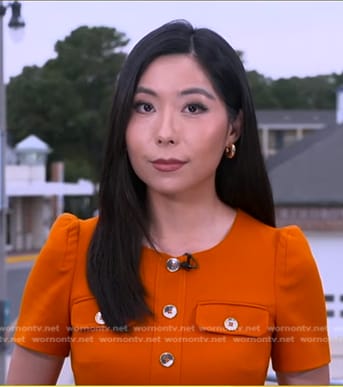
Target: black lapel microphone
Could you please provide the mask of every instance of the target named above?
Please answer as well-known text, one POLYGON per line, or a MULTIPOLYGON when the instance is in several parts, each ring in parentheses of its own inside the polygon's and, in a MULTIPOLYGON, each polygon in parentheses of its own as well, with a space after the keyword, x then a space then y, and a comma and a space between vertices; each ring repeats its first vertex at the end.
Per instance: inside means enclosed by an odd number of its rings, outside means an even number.
POLYGON ((192 270, 190 269, 195 269, 199 268, 199 265, 195 258, 190 254, 189 253, 185 253, 184 256, 186 257, 186 261, 181 262, 180 267, 181 265, 181 268, 187 271, 192 270))

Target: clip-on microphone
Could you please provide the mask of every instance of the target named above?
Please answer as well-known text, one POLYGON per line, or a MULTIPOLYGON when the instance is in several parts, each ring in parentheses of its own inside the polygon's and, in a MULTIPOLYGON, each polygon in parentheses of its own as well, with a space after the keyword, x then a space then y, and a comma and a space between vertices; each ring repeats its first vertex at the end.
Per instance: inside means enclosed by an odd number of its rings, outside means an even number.
POLYGON ((186 256, 186 261, 180 263, 182 264, 180 264, 181 268, 182 268, 188 271, 192 269, 196 269, 199 268, 199 264, 198 263, 192 255, 188 253, 185 253, 184 256, 186 256))

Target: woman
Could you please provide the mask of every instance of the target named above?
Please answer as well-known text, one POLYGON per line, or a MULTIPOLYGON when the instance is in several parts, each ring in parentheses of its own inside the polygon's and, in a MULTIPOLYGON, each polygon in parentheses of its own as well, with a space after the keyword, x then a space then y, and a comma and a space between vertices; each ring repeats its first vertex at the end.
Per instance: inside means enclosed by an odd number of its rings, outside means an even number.
POLYGON ((264 384, 270 358, 281 384, 328 384, 329 349, 327 342, 325 305, 318 272, 306 240, 297 226, 275 229, 272 194, 260 150, 254 106, 243 66, 235 52, 222 37, 208 29, 194 29, 187 21, 173 21, 151 32, 138 43, 127 58, 117 82, 111 117, 111 122, 100 186, 99 217, 82 221, 68 213, 58 218, 32 272, 25 291, 16 334, 17 345, 14 350, 8 378, 8 384, 55 384, 64 357, 70 352, 75 381, 81 384, 264 384))

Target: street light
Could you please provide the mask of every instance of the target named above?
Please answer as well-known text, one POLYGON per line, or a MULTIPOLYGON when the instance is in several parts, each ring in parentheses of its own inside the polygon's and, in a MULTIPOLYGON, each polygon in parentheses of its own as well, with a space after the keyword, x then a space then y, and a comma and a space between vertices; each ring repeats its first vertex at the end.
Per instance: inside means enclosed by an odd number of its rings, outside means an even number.
POLYGON ((21 28, 25 26, 25 23, 21 16, 21 4, 16 0, 15 1, 4 6, 2 1, 0 1, 0 15, 2 18, 5 14, 8 7, 10 7, 12 11, 12 15, 8 25, 11 28, 17 29, 21 28))
POLYGON ((25 24, 21 17, 21 5, 17 0, 4 6, 2 0, 0 0, 0 384, 4 384, 5 380, 6 364, 6 346, 4 341, 5 337, 4 327, 7 325, 8 305, 7 299, 5 263, 6 253, 6 227, 7 201, 5 189, 5 177, 6 155, 7 140, 6 139, 6 102, 3 65, 3 17, 5 16, 7 8, 11 8, 12 14, 8 25, 11 29, 19 29, 25 26, 25 24))
MULTIPOLYGON (((21 16, 21 4, 17 1, 15 1, 12 3, 8 5, 12 8, 12 16, 9 22, 8 27, 16 29, 21 28, 25 26, 25 23, 21 16)), ((0 11, 0 16, 4 16, 1 13, 1 8, 0 11)), ((6 9, 5 7, 2 8, 6 9)))

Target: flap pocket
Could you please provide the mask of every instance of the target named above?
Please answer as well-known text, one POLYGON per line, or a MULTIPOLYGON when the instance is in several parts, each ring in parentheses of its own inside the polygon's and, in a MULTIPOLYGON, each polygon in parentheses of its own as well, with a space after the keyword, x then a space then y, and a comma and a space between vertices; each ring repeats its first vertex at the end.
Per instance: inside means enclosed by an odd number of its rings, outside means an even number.
POLYGON ((74 331, 84 332, 89 331, 99 331, 104 332, 104 331, 120 333, 127 332, 128 328, 126 325, 124 326, 113 327, 112 329, 106 326, 105 322, 102 317, 100 310, 95 298, 86 298, 88 299, 83 299, 73 304, 71 314, 71 320, 72 326, 74 331))
POLYGON ((198 304, 196 310, 196 324, 201 331, 223 334, 256 337, 263 336, 268 332, 269 316, 268 310, 260 306, 245 304, 236 304, 217 302, 204 302, 198 304))
POLYGON ((93 298, 86 298, 88 299, 83 299, 79 301, 72 305, 71 316, 71 320, 72 326, 78 330, 84 330, 100 328, 104 328, 105 326, 99 308, 95 299, 93 298))

